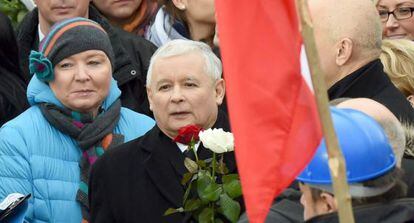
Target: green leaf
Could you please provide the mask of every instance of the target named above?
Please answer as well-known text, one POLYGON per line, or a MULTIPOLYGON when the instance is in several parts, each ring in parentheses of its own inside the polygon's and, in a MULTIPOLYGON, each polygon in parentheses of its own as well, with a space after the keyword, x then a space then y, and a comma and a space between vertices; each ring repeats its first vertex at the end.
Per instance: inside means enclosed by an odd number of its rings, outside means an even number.
POLYGON ((214 212, 213 214, 213 209, 210 207, 206 207, 206 209, 205 207, 199 215, 198 218, 198 222, 201 223, 209 223, 213 222, 211 220, 213 216, 214 212))
POLYGON ((242 195, 241 185, 237 174, 231 174, 222 177, 223 184, 223 188, 226 193, 233 199, 238 197, 242 195))
POLYGON ((206 190, 201 191, 201 194, 199 191, 199 195, 202 201, 203 200, 205 202, 213 202, 218 200, 222 192, 222 188, 217 184, 215 182, 211 182, 205 189, 206 190))
POLYGON ((27 12, 27 10, 26 8, 20 0, 0 0, 0 12, 4 13, 6 15, 10 18, 12 23, 15 28, 27 12))
POLYGON ((186 157, 184 161, 184 164, 187 169, 190 173, 196 173, 198 169, 198 166, 196 162, 192 160, 187 157, 186 157))
POLYGON ((202 170, 203 171, 199 171, 198 175, 197 184, 197 192, 203 203, 207 203, 211 201, 217 201, 222 191, 222 188, 218 184, 213 181, 208 171, 202 170))
POLYGON ((28 12, 24 10, 20 10, 17 15, 17 22, 20 23, 23 19, 27 13, 28 12))
POLYGON ((198 191, 202 190, 201 191, 205 190, 205 188, 209 185, 211 181, 211 177, 209 173, 208 172, 204 170, 200 170, 197 175, 198 175, 197 184, 197 189, 198 191))
POLYGON ((198 164, 200 168, 205 168, 206 166, 206 162, 204 160, 200 160, 196 163, 198 164))
POLYGON ((240 204, 231 198, 226 194, 222 194, 221 196, 220 194, 220 199, 219 203, 221 207, 223 215, 231 222, 234 223, 235 221, 236 223, 239 218, 241 207, 240 209, 240 204))
POLYGON ((191 188, 192 184, 189 184, 188 187, 187 187, 185 192, 183 196, 183 203, 185 203, 188 198, 189 195, 191 191, 191 188))
POLYGON ((182 179, 181 182, 182 185, 186 185, 192 178, 194 174, 189 172, 190 173, 186 173, 184 174, 182 179))
POLYGON ((164 216, 170 215, 176 213, 183 212, 184 210, 181 206, 180 208, 174 209, 175 208, 171 208, 167 209, 164 213, 164 216))
POLYGON ((239 180, 239 178, 238 174, 228 174, 230 175, 226 175, 222 177, 223 184, 224 183, 229 182, 235 180, 239 180))
POLYGON ((184 210, 187 212, 196 210, 201 207, 202 204, 200 199, 191 199, 187 201, 184 206, 184 210))

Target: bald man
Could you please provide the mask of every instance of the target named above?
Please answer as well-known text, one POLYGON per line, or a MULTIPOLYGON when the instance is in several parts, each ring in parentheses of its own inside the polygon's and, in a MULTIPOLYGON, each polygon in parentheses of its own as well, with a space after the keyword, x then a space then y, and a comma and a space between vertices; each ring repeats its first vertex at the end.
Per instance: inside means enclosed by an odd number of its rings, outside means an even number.
POLYGON ((370 98, 382 104, 386 107, 399 119, 414 124, 414 110, 406 99, 392 83, 384 71, 379 56, 381 52, 381 24, 376 10, 373 4, 370 0, 337 0, 333 5, 324 0, 309 0, 309 8, 314 28, 315 39, 326 83, 328 87, 328 93, 330 100, 343 97, 354 98, 362 97, 366 98, 370 98))
POLYGON ((396 156, 397 166, 403 168, 405 175, 404 180, 408 186, 407 197, 414 197, 414 160, 404 155, 404 151, 406 148, 406 135, 411 132, 405 130, 405 126, 402 125, 392 113, 391 111, 381 104, 371 99, 365 98, 356 98, 354 99, 344 100, 336 105, 339 108, 348 108, 358 110, 365 113, 370 116, 374 118, 383 128, 386 134, 396 156))

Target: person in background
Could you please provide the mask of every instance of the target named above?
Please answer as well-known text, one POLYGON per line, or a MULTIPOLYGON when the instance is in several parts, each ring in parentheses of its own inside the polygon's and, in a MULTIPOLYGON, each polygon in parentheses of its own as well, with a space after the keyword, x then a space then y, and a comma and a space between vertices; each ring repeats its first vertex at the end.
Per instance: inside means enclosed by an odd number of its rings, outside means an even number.
POLYGON ((384 67, 384 70, 388 75, 393 83, 404 95, 413 107, 414 103, 414 44, 411 40, 401 39, 397 39, 393 40, 387 39, 383 40, 382 51, 380 57, 382 63, 384 67))
POLYGON ((370 0, 339 0, 334 3, 328 4, 323 0, 309 0, 309 9, 313 24, 315 37, 315 41, 321 63, 321 70, 323 71, 325 82, 328 88, 328 95, 330 100, 341 98, 355 98, 362 97, 372 99, 384 105, 401 121, 410 123, 414 123, 414 110, 404 96, 393 84, 388 76, 383 70, 383 66, 380 60, 382 38, 381 33, 381 23, 376 9, 370 0), (359 21, 358 26, 355 26, 355 21, 359 21))
POLYGON ((18 45, 20 46, 20 57, 23 74, 29 81, 31 77, 29 70, 28 60, 31 50, 36 50, 43 39, 49 32, 53 24, 64 19, 76 17, 81 17, 88 18, 100 24, 104 29, 108 33, 114 53, 114 59, 113 76, 122 92, 121 97, 122 106, 129 108, 137 112, 152 115, 148 105, 145 88, 145 79, 151 55, 155 52, 156 48, 153 44, 141 37, 127 32, 119 28, 111 26, 106 19, 101 16, 96 8, 90 5, 90 0, 33 0, 38 7, 27 14, 19 26, 17 34, 18 45))
POLYGON ((160 0, 160 7, 155 18, 154 22, 146 34, 146 38, 152 42, 158 47, 163 45, 167 42, 176 39, 188 39, 196 41, 201 41, 212 47, 214 46, 215 27, 216 25, 214 0, 185 1, 183 0, 160 0))
POLYGON ((382 33, 383 39, 400 39, 402 38, 410 40, 414 40, 414 20, 413 16, 414 6, 414 0, 375 0, 376 5, 380 19, 382 23, 382 33))
MULTIPOLYGON (((222 69, 221 62, 213 53, 208 45, 197 41, 183 40, 173 40, 158 49, 152 58, 147 78, 147 88, 150 105, 156 121, 156 126, 143 136, 108 152, 97 161, 92 170, 89 186, 90 190, 89 196, 91 211, 91 222, 101 223, 124 222, 166 222, 173 223, 192 222, 189 213, 178 213, 164 217, 164 213, 169 207, 182 207, 183 197, 185 189, 180 182, 182 177, 187 171, 184 164, 186 145, 172 141, 178 134, 180 128, 189 125, 196 125, 204 129, 213 128, 221 128, 225 131, 229 131, 229 121, 226 114, 217 108, 222 102, 225 92, 225 82, 221 77, 222 69)), ((236 173, 236 165, 233 151, 224 154, 224 161, 230 173, 236 173)), ((199 158, 204 160, 213 157, 212 152, 205 148, 199 143, 196 150, 199 158)))
POLYGON ((128 1, 110 0, 93 0, 92 2, 96 7, 109 21, 112 25, 120 27, 124 30, 128 32, 134 33, 140 36, 144 36, 145 33, 149 27, 150 23, 153 19, 157 11, 158 7, 156 0, 132 0, 128 1))
POLYGON ((1 13, 0 14, 0 89, 0 126, 12 119, 24 111, 29 107, 26 97, 26 83, 25 78, 20 69, 18 50, 18 47, 11 22, 7 16, 1 13))
POLYGON ((78 223, 89 218, 88 199, 88 182, 90 169, 96 160, 108 149, 141 136, 154 126, 154 122, 151 118, 121 107, 120 97, 121 93, 112 75, 115 58, 109 37, 102 27, 95 22, 84 18, 76 17, 56 23, 41 43, 38 51, 32 51, 30 55, 30 71, 33 75, 28 87, 27 96, 31 107, 20 115, 3 126, 0 130, 0 201, 10 193, 32 194, 25 220, 29 222, 69 222, 78 223))
MULTIPOLYGON (((414 217, 414 200, 405 198, 407 186, 403 181, 400 168, 396 166, 397 160, 382 128, 374 119, 363 113, 355 110, 331 108, 334 126, 347 168, 347 175, 355 221, 361 223, 381 222, 388 223, 395 223, 410 222, 414 217)), ((302 193, 301 202, 304 207, 304 218, 307 223, 321 222, 328 223, 339 222, 337 213, 338 207, 333 192, 332 181, 328 164, 328 157, 325 143, 323 140, 313 158, 304 170, 297 178, 302 193)))

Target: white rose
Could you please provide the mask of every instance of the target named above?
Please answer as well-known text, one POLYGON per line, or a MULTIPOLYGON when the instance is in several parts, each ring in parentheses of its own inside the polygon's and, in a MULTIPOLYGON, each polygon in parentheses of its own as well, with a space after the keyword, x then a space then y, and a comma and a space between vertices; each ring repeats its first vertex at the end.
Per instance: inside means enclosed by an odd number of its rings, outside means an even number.
POLYGON ((220 128, 221 129, 208 129, 200 132, 199 135, 200 141, 202 142, 203 146, 207 148, 216 153, 220 153, 229 152, 234 150, 234 139, 233 134, 229 132, 225 132, 224 130, 220 128))

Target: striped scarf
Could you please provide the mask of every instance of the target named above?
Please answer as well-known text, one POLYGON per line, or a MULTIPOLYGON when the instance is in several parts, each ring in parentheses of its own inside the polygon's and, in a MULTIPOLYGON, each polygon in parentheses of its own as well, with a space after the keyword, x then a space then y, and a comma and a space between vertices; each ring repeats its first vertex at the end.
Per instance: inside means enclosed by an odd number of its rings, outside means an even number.
POLYGON ((96 118, 93 118, 92 114, 75 112, 68 109, 59 107, 53 104, 47 103, 39 104, 43 115, 52 126, 76 140, 82 151, 82 156, 79 163, 81 172, 81 177, 79 187, 76 198, 81 204, 82 210, 83 222, 87 222, 89 218, 88 187, 89 174, 92 165, 98 158, 103 155, 106 150, 123 143, 124 139, 123 135, 112 133, 119 120, 121 105, 119 98, 106 112, 100 112, 96 118))

